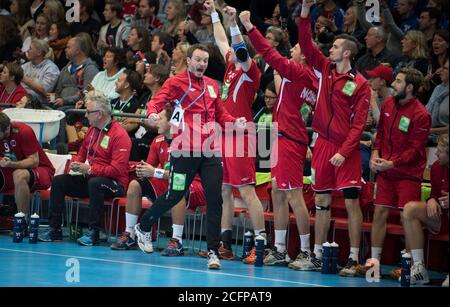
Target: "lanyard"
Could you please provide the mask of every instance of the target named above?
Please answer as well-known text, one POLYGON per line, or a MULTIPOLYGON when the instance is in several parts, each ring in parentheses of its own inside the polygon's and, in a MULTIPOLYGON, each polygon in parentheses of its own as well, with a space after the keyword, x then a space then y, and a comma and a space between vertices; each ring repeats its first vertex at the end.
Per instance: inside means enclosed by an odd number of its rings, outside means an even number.
MULTIPOLYGON (((130 97, 124 104, 120 109, 119 112, 122 112, 125 107, 126 106, 128 105, 130 101, 133 97, 134 96, 130 96, 130 97)), ((113 110, 115 110, 118 103, 119 105, 121 101, 120 102, 120 97, 119 99, 115 104, 113 108, 113 110)))
POLYGON ((87 158, 89 165, 93 166, 94 159, 96 155, 97 149, 98 151, 99 141, 103 131, 105 128, 110 122, 108 122, 99 132, 96 143, 96 146, 93 154, 91 160, 89 160, 90 149, 91 147, 94 134, 93 132, 91 135, 90 140, 88 145, 87 154, 87 158))
MULTIPOLYGON (((177 104, 176 102, 176 106, 180 105, 182 102, 186 97, 190 91, 190 90, 192 87, 191 77, 190 76, 189 71, 187 72, 189 81, 189 86, 187 90, 184 94, 180 101, 177 104)), ((184 110, 186 110, 189 108, 198 100, 203 96, 206 90, 206 84, 203 78, 203 89, 199 96, 190 103, 184 110)))
MULTIPOLYGON (((14 94, 16 90, 17 86, 15 86, 13 90, 9 95, 5 101, 1 101, 4 103, 8 103, 8 99, 9 101, 10 99, 14 94)), ((0 100, 2 100, 1 98, 3 98, 3 96, 6 91, 6 87, 5 87, 2 92, 1 96, 0 96, 0 100)))

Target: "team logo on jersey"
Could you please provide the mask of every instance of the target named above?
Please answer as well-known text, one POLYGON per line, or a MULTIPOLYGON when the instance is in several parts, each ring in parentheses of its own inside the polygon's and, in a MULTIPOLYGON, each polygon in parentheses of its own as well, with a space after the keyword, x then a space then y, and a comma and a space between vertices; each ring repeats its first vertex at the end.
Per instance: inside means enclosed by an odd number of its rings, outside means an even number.
POLYGON ((402 116, 399 122, 398 129, 404 132, 408 132, 409 127, 410 123, 410 119, 404 116, 402 116))
POLYGON ((229 87, 230 87, 230 83, 226 82, 225 81, 222 89, 222 91, 221 100, 225 101, 228 97, 229 87))
POLYGON ((12 140, 10 141, 11 147, 16 147, 16 141, 15 140, 12 140))
POLYGON ((349 96, 352 96, 356 88, 356 84, 355 83, 351 81, 347 81, 342 91, 343 91, 343 93, 349 96))
POLYGON ((208 85, 208 89, 210 97, 213 98, 217 98, 217 94, 216 94, 213 86, 212 85, 208 85))

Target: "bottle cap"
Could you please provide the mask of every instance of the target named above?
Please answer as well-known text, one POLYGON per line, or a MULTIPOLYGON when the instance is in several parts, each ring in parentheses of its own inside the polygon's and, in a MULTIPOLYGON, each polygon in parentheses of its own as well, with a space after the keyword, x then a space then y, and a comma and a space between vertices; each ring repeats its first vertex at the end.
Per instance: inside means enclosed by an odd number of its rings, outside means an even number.
POLYGON ((245 236, 252 236, 252 233, 249 231, 248 230, 245 234, 245 236))
POLYGON ((25 214, 23 212, 19 212, 17 213, 13 216, 18 217, 23 217, 21 218, 25 217, 25 214))
POLYGON ((257 240, 265 240, 265 238, 263 236, 259 235, 254 239, 257 240))
POLYGON ((33 218, 39 218, 39 215, 36 213, 35 213, 30 217, 33 218))
POLYGON ((330 247, 331 246, 329 242, 326 242, 321 245, 324 247, 330 247))
POLYGON ((339 247, 339 245, 335 242, 334 242, 329 245, 332 247, 339 247))
POLYGON ((411 258, 411 255, 410 254, 406 252, 406 254, 405 252, 402 256, 402 258, 411 258))

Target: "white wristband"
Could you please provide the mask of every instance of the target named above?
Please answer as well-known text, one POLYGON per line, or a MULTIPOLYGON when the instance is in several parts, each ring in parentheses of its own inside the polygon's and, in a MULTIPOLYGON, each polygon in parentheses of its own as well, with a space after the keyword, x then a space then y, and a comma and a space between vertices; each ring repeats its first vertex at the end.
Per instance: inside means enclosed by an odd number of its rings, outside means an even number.
POLYGON ((241 35, 241 33, 239 28, 236 24, 235 26, 230 26, 230 32, 231 36, 237 36, 241 35))
POLYGON ((154 172, 153 177, 156 178, 162 179, 164 176, 165 171, 163 169, 155 168, 154 172))
POLYGON ((220 20, 219 16, 217 12, 212 12, 210 16, 211 16, 212 22, 213 24, 219 22, 220 22, 220 20))

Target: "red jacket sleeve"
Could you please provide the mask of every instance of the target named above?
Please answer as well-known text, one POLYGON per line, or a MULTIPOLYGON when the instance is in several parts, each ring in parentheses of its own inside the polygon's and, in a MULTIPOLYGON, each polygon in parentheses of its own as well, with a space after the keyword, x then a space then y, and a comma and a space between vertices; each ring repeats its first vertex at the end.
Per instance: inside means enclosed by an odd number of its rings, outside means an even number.
POLYGON ((385 106, 387 102, 386 99, 385 101, 381 107, 380 114, 379 122, 378 122, 376 130, 376 137, 373 146, 373 150, 377 150, 379 151, 381 147, 382 141, 384 138, 384 128, 383 130, 384 124, 384 118, 383 114, 385 114, 385 106))
POLYGON ((155 142, 156 138, 155 138, 152 143, 150 147, 150 148, 146 162, 151 165, 155 167, 157 167, 159 163, 158 154, 158 149, 155 142))
POLYGON ((267 41, 255 27, 254 27, 248 32, 248 36, 257 52, 262 56, 269 66, 270 66, 275 70, 282 76, 292 80, 295 78, 300 78, 306 73, 303 65, 295 63, 284 57, 277 52, 267 41))
POLYGON ((418 116, 414 122, 410 136, 407 148, 400 156, 392 161, 395 167, 406 165, 413 163, 419 158, 421 153, 426 145, 428 141, 428 137, 431 125, 431 116, 426 112, 421 112, 418 116))
POLYGON ((357 93, 356 100, 356 104, 354 110, 354 116, 352 122, 347 138, 338 151, 341 155, 347 158, 351 155, 351 152, 359 148, 361 135, 366 125, 370 100, 370 92, 368 83, 364 82, 360 89, 357 93))
POLYGON ((215 109, 215 121, 219 123, 224 129, 225 127, 225 123, 228 122, 234 123, 236 120, 236 118, 229 114, 227 110, 224 107, 219 98, 215 98, 215 103, 214 101, 215 109))
POLYGON ((321 51, 313 42, 312 38, 310 20, 309 14, 308 17, 304 18, 300 17, 298 27, 298 40, 303 54, 305 55, 307 63, 313 68, 317 69, 322 72, 325 72, 325 67, 331 64, 330 60, 324 55, 321 51))
POLYGON ((158 113, 162 111, 165 107, 166 103, 171 101, 172 97, 171 93, 173 92, 173 88, 171 92, 172 84, 172 80, 174 79, 167 79, 156 95, 152 97, 150 101, 147 104, 147 112, 146 116, 148 117, 150 114, 154 113, 158 113))
POLYGON ((125 132, 124 134, 115 136, 112 141, 112 150, 111 164, 106 166, 102 165, 94 164, 91 168, 91 176, 97 176, 113 178, 120 178, 124 174, 128 174, 129 160, 130 153, 131 149, 131 140, 125 132))

